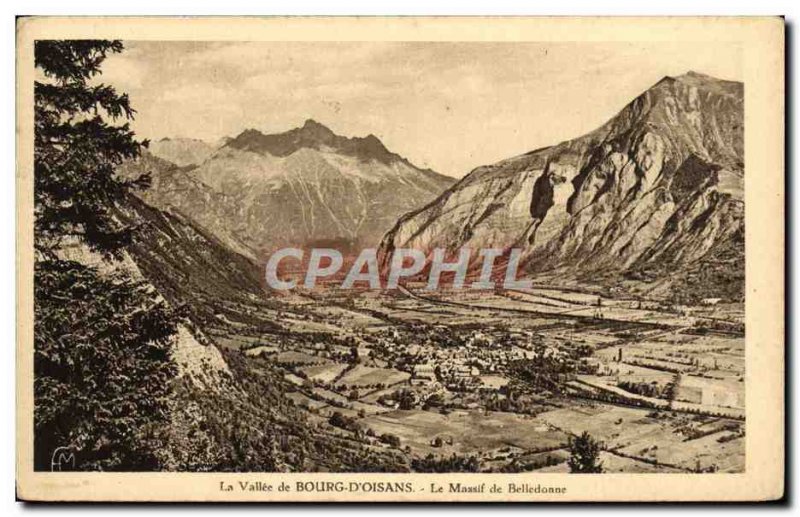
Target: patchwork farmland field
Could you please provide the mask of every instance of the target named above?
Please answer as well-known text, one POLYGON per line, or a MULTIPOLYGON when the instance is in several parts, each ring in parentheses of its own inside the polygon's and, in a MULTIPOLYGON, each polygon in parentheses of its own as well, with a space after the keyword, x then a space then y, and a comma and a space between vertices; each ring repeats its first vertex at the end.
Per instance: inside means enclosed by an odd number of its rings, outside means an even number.
POLYGON ((359 365, 346 372, 344 376, 340 378, 336 385, 341 386, 357 387, 368 386, 374 386, 379 384, 386 385, 392 385, 409 379, 410 374, 392 369, 367 367, 359 365))

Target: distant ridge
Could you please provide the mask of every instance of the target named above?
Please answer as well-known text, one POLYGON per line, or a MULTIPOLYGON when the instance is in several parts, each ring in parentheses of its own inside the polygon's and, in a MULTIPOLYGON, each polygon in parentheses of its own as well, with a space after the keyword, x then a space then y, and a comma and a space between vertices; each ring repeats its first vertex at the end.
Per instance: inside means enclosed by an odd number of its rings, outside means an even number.
POLYGON ((338 135, 326 126, 312 119, 307 119, 301 127, 277 134, 264 134, 254 129, 248 129, 227 142, 226 146, 242 150, 282 157, 290 155, 303 148, 320 150, 324 148, 328 148, 340 154, 355 157, 362 161, 375 160, 388 165, 395 161, 405 161, 402 157, 389 151, 375 135, 370 134, 365 137, 354 137, 350 138, 338 135))

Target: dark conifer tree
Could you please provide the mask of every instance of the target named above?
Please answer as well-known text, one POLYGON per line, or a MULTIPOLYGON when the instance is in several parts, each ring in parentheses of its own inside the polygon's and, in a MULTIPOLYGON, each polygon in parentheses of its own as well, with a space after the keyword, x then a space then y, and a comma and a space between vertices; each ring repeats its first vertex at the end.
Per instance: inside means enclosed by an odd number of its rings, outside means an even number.
POLYGON ((138 142, 126 121, 135 115, 127 96, 94 81, 106 56, 124 49, 120 41, 36 41, 35 60, 39 78, 35 83, 34 188, 35 305, 34 370, 34 458, 36 470, 50 470, 54 450, 66 446, 75 455, 75 469, 138 470, 159 468, 161 428, 168 418, 167 405, 176 368, 170 357, 171 336, 175 333, 175 316, 146 284, 132 280, 119 268, 105 268, 103 273, 81 261, 70 260, 66 248, 89 250, 110 264, 122 257, 136 230, 123 223, 118 212, 134 190, 148 187, 148 175, 125 180, 114 173, 123 161, 137 158, 147 142, 138 142))
POLYGON ((599 459, 600 445, 588 432, 584 431, 581 435, 570 439, 569 444, 570 457, 568 463, 571 473, 603 473, 602 463, 599 459))

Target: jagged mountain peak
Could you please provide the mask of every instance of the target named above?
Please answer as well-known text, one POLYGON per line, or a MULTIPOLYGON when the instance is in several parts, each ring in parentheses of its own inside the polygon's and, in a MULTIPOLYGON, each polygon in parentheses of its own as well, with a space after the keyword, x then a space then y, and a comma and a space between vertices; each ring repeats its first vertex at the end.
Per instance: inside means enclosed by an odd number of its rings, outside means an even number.
POLYGON ((645 94, 672 89, 676 87, 695 89, 699 91, 729 96, 741 99, 743 96, 743 84, 740 82, 722 79, 705 74, 693 71, 687 71, 686 73, 675 76, 665 76, 649 90, 645 94))
POLYGON ((229 141, 225 145, 231 148, 279 157, 286 157, 304 148, 320 150, 327 149, 343 155, 356 157, 365 162, 373 160, 389 165, 394 162, 405 161, 402 157, 389 151, 377 136, 370 134, 365 137, 347 137, 337 134, 323 124, 309 117, 301 126, 281 133, 271 134, 265 134, 255 129, 248 129, 229 141))
POLYGON ((231 138, 229 142, 234 140, 240 138, 244 137, 263 136, 264 134, 258 130, 253 128, 248 128, 244 130, 237 136, 232 138, 231 138))
POLYGON ((694 71, 689 71, 681 75, 664 77, 634 100, 632 105, 639 99, 648 97, 655 101, 660 101, 670 97, 693 97, 691 105, 695 105, 694 99, 697 95, 712 96, 722 96, 739 103, 743 100, 743 83, 736 81, 722 79, 694 71))
POLYGON ((307 118, 304 122, 303 126, 299 129, 309 131, 320 131, 328 133, 333 133, 333 131, 329 128, 323 124, 317 121, 312 118, 307 118))
POLYGON ((691 84, 698 85, 707 84, 711 85, 714 84, 727 83, 742 84, 738 82, 719 78, 703 73, 691 70, 679 75, 665 75, 659 82, 667 82, 671 83, 678 82, 686 84, 691 84))
POLYGON ((300 127, 289 131, 290 132, 296 132, 300 139, 312 142, 317 142, 324 145, 330 145, 333 140, 338 136, 327 126, 311 118, 305 120, 304 124, 300 127))
POLYGON ((682 74, 675 77, 676 80, 685 82, 698 83, 718 83, 735 82, 718 78, 710 75, 690 70, 682 74))
POLYGON ((277 139, 280 137, 286 139, 296 138, 308 144, 315 140, 321 143, 327 143, 332 137, 337 136, 331 129, 313 119, 310 118, 305 120, 302 125, 280 133, 268 134, 254 128, 248 128, 244 130, 238 135, 230 139, 227 143, 233 147, 239 147, 263 143, 263 139, 268 138, 277 139))
POLYGON ((665 75, 658 83, 665 82, 672 83, 680 81, 687 82, 719 81, 721 80, 708 75, 690 70, 680 75, 665 75))
POLYGON ((640 148, 643 138, 670 144, 672 157, 683 160, 690 152, 710 161, 741 168, 743 152, 743 83, 720 79, 693 71, 677 76, 666 76, 635 98, 605 124, 596 130, 578 138, 554 147, 592 147, 603 156, 608 153, 606 148, 630 151, 632 146, 640 148))
POLYGON ((691 70, 690 70, 678 77, 683 78, 697 78, 705 80, 720 80, 709 75, 701 73, 691 70))
POLYGON ((360 142, 363 148, 368 154, 376 156, 381 156, 389 152, 383 143, 378 137, 371 133, 364 137, 360 142))

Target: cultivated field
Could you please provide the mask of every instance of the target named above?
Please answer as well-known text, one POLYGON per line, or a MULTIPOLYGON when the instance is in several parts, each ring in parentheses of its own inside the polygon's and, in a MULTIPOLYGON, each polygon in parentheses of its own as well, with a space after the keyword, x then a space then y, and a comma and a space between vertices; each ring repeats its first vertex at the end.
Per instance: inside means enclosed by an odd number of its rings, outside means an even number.
POLYGON ((558 448, 566 444, 567 435, 536 418, 510 413, 492 412, 485 414, 480 411, 455 411, 446 415, 431 411, 395 411, 363 419, 363 424, 379 433, 390 433, 399 436, 403 443, 422 453, 433 452, 447 454, 454 452, 462 454, 475 454, 482 455, 499 448, 510 446, 525 450, 538 450, 558 448), (434 447, 430 444, 438 437, 445 443, 440 447, 434 447))
POLYGON ((350 370, 337 382, 337 386, 357 387, 370 386, 381 384, 386 386, 391 385, 407 380, 411 374, 391 369, 369 367, 359 365, 350 370))

